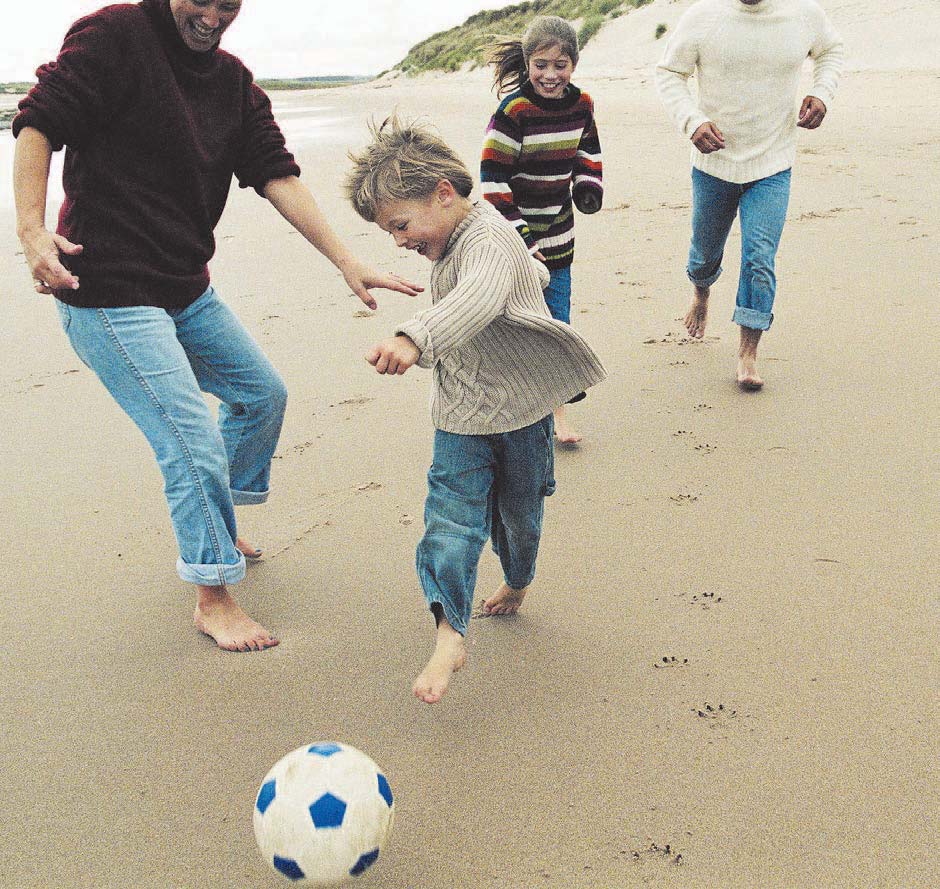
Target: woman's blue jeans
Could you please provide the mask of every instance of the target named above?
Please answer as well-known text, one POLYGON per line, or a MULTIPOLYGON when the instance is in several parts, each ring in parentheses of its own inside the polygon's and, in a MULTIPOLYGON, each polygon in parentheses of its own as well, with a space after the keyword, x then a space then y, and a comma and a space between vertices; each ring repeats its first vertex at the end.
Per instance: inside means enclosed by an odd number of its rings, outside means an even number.
POLYGON ((432 465, 428 474, 428 494, 425 506, 425 533, 417 548, 416 563, 419 579, 429 605, 439 604, 449 624, 464 636, 471 614, 479 559, 488 536, 502 564, 505 581, 513 589, 523 589, 533 580, 542 526, 544 498, 554 493, 553 419, 550 415, 532 425, 508 432, 488 435, 459 435, 436 429, 432 465))
MULTIPOLYGON (((236 546, 235 504, 263 503, 268 497, 270 465, 279 437, 287 396, 283 381, 242 325, 211 287, 192 304, 178 313, 147 306, 111 308, 78 308, 56 301, 62 324, 79 358, 97 374, 104 386, 144 434, 153 449, 164 478, 166 497, 179 549, 178 574, 186 582, 211 586, 235 583, 245 575, 245 559, 236 546), (221 400, 217 423, 201 392, 208 392, 221 400)), ((101 457, 108 458, 105 443, 101 457)))
POLYGON ((687 272, 689 279, 698 287, 708 287, 716 281, 722 272, 721 263, 727 238, 736 215, 740 214, 741 240, 741 265, 733 321, 743 327, 767 331, 772 324, 776 284, 775 258, 784 226, 790 190, 790 169, 749 183, 731 183, 692 168, 693 209, 692 214, 692 235, 687 272))

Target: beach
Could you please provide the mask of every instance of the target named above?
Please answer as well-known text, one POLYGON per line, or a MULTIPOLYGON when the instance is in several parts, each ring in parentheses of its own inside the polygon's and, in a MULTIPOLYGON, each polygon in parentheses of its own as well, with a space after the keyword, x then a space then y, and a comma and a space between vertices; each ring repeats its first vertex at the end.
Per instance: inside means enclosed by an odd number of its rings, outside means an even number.
MULTIPOLYGON (((256 655, 225 654, 191 626, 192 591, 175 576, 176 550, 157 467, 141 435, 69 348, 49 298, 34 294, 7 206, 0 217, 0 277, 6 314, 0 371, 1 514, 8 551, 0 584, 3 692, 0 755, 7 806, 0 832, 0 887, 215 887, 284 885, 257 853, 250 820, 259 783, 276 759, 308 741, 339 740, 369 752, 390 778, 397 819, 388 847, 360 884, 385 889, 619 889, 623 887, 925 887, 936 885, 940 783, 937 539, 939 310, 937 306, 940 71, 921 65, 852 66, 821 129, 802 133, 779 261, 775 323, 760 345, 764 391, 745 395, 733 383, 738 331, 731 321, 740 242, 734 228, 703 342, 688 340, 681 322, 688 301, 689 153, 660 106, 648 67, 615 69, 609 58, 586 59, 580 85, 593 95, 604 156, 605 209, 577 219, 572 322, 603 359, 610 377, 568 412, 586 437, 578 448, 556 448, 557 493, 548 501, 537 578, 518 616, 472 621, 468 662, 441 703, 428 708, 411 697, 411 682, 429 657, 434 629, 413 570, 432 444, 426 370, 387 380, 363 361, 365 351, 428 300, 378 291, 374 314, 348 292, 340 275, 253 192, 235 188, 219 227, 211 280, 282 373, 291 396, 266 506, 239 509, 240 530, 267 554, 234 591, 246 609, 282 638, 280 647, 256 655)), ((497 102, 478 72, 275 96, 275 106, 308 183, 339 233, 370 263, 426 285, 431 265, 355 215, 340 192, 349 149, 365 145, 369 119, 424 116, 476 171, 483 129, 497 102)), ((501 582, 498 560, 487 550, 480 566, 478 598, 501 582)))

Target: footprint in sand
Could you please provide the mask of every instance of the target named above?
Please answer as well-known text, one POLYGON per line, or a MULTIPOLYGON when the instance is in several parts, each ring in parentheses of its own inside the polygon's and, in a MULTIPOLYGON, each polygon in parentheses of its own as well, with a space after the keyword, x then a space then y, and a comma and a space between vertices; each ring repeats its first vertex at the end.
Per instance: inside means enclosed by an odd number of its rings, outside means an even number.
POLYGON ((692 431, 680 429, 673 433, 673 437, 681 438, 682 437, 688 437, 693 435, 692 431))
POLYGON ((374 313, 370 311, 366 310, 358 310, 353 313, 353 318, 365 318, 372 317, 374 313))
POLYGON ((698 501, 699 496, 695 494, 677 494, 675 495, 671 495, 669 499, 673 502, 679 505, 687 505, 698 501))
POLYGON ((654 668, 659 669, 680 668, 689 666, 689 662, 688 658, 678 658, 674 656, 663 656, 661 659, 653 664, 654 668))
MULTIPOLYGON (((683 854, 673 847, 671 843, 660 844, 652 840, 646 848, 638 850, 630 850, 629 855, 632 861, 638 864, 645 862, 661 862, 670 864, 674 866, 681 866, 684 862, 683 854)), ((628 850, 621 850, 623 855, 628 850)))
POLYGON ((737 711, 720 703, 714 705, 705 701, 701 706, 693 706, 690 711, 699 719, 726 722, 729 720, 737 718, 737 711))
POLYGON ((693 412, 700 412, 710 410, 713 408, 711 406, 705 403, 699 403, 693 407, 693 412))
POLYGON ((715 446, 711 445, 707 443, 701 443, 696 445, 695 446, 695 450, 703 454, 712 454, 715 450, 715 446))

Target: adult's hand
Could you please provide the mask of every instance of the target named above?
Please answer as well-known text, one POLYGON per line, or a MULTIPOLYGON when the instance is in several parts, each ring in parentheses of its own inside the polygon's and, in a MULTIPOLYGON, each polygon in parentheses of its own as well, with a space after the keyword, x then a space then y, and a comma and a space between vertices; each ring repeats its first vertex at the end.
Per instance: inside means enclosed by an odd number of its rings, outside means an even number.
POLYGON ((708 121, 697 128, 693 134, 691 140, 695 146, 701 153, 706 154, 723 149, 725 147, 725 143, 723 135, 714 123, 708 121))
POLYGON ((411 338, 401 334, 382 341, 374 347, 365 357, 367 362, 375 367, 376 371, 381 374, 393 374, 402 375, 420 359, 420 351, 411 338))
POLYGON ((60 253, 71 255, 79 255, 83 249, 82 245, 74 244, 62 236, 51 232, 43 227, 22 232, 20 236, 26 260, 34 281, 34 286, 37 293, 50 294, 59 289, 70 289, 75 290, 79 288, 79 278, 71 273, 60 261, 60 253))
POLYGON ((369 288, 383 288, 403 293, 410 296, 414 296, 423 291, 423 287, 412 283, 394 274, 381 273, 356 260, 352 263, 341 267, 345 280, 355 295, 366 305, 371 309, 377 309, 377 303, 370 293, 369 288))
POLYGON ((797 126, 808 129, 815 129, 821 124, 827 112, 825 104, 818 98, 814 96, 806 96, 803 100, 799 114, 797 126))

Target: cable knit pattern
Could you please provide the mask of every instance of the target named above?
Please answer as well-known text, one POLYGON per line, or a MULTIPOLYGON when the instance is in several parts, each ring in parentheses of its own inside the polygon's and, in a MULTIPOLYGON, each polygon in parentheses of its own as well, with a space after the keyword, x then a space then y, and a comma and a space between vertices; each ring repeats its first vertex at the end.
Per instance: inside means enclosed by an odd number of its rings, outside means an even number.
POLYGON ((44 132, 55 150, 67 146, 63 179, 65 197, 57 231, 85 248, 81 255, 61 258, 81 280, 81 289, 60 291, 55 296, 71 305, 96 307, 146 305, 182 309, 206 290, 209 280, 207 264, 215 249, 213 230, 222 213, 235 174, 241 186, 261 192, 268 181, 301 173, 272 115, 270 102, 239 59, 219 49, 198 54, 185 47, 166 0, 144 0, 140 3, 111 5, 77 21, 68 31, 58 58, 37 70, 38 83, 22 101, 12 127, 15 136, 26 126, 44 132))
POLYGON ((657 91, 680 131, 689 139, 701 124, 711 120, 725 137, 725 148, 705 155, 692 146, 692 165, 727 182, 742 183, 768 177, 792 166, 796 157, 799 82, 802 66, 808 56, 814 60, 813 94, 829 107, 837 88, 843 61, 843 43, 821 7, 813 0, 764 0, 753 6, 736 0, 700 0, 680 18, 656 70, 657 91), (698 98, 694 100, 687 81, 694 72, 698 79, 698 98))
POLYGON ((422 352, 418 364, 434 371, 431 401, 432 419, 436 428, 459 434, 477 435, 507 432, 536 422, 577 394, 607 376, 599 360, 585 340, 567 324, 550 318, 542 293, 549 277, 545 266, 531 258, 513 226, 485 201, 480 201, 454 231, 442 258, 433 264, 430 286, 432 306, 395 330, 410 337, 422 352))

